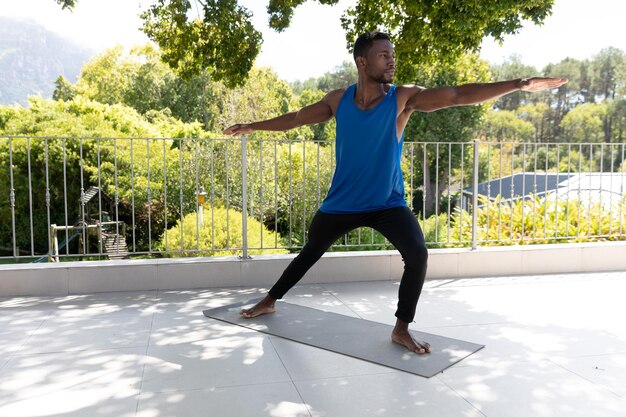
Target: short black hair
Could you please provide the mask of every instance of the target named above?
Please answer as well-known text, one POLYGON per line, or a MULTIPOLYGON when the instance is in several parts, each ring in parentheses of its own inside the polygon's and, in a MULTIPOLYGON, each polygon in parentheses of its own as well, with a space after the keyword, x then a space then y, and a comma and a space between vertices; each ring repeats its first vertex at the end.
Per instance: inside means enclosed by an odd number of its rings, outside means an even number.
POLYGON ((353 52, 353 56, 355 60, 358 56, 366 57, 366 56, 374 41, 379 40, 390 40, 390 37, 387 33, 375 31, 370 31, 360 35, 355 42, 353 52))

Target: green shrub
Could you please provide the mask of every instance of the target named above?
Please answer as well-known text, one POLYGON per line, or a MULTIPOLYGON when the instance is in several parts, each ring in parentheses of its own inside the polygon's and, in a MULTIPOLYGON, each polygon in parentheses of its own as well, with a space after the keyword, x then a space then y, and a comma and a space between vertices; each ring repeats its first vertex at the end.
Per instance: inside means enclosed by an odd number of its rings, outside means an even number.
MULTIPOLYGON (((156 245, 156 249, 162 251, 173 251, 163 254, 168 257, 184 257, 199 256, 197 251, 201 251, 203 256, 227 256, 240 255, 242 246, 242 213, 236 210, 204 204, 203 225, 199 225, 199 218, 195 212, 185 216, 182 221, 182 227, 180 221, 166 232, 160 242, 156 245)), ((249 254, 289 253, 283 249, 268 249, 260 250, 261 246, 274 247, 276 241, 280 247, 282 240, 281 236, 267 229, 257 220, 248 215, 247 224, 249 254)))

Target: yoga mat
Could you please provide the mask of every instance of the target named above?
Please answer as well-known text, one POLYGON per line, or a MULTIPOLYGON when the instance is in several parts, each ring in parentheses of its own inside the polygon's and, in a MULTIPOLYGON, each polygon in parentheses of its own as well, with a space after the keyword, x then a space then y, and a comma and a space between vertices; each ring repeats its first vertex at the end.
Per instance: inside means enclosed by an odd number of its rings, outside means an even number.
POLYGON ((391 341, 390 337, 393 326, 382 323, 352 317, 280 301, 276 303, 276 312, 247 320, 240 316, 241 309, 255 305, 260 299, 210 309, 203 312, 206 317, 222 321, 286 339, 338 353, 429 378, 441 372, 484 347, 478 344, 418 331, 409 330, 416 340, 428 342, 431 346, 432 353, 418 355, 391 341))

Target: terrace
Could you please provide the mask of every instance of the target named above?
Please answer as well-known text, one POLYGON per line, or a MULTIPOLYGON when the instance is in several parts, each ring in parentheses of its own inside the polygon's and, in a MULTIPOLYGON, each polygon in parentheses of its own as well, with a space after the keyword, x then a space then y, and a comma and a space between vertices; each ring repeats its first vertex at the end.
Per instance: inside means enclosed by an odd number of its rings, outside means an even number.
MULTIPOLYGON (((311 213, 328 180, 319 162, 326 158, 322 144, 312 154, 304 143, 288 143, 281 155, 276 144, 261 142, 246 152, 245 142, 223 142, 224 147, 196 141, 177 154, 179 177, 172 181, 163 163, 172 147, 155 140, 164 157, 150 160, 152 140, 89 143, 98 158, 117 155, 108 169, 116 175, 106 179, 101 169, 77 191, 71 185, 82 179, 87 162, 79 161, 74 178, 53 178, 35 187, 35 161, 44 161, 47 175, 51 157, 31 158, 31 148, 48 149, 54 141, 66 155, 70 146, 65 140, 8 138, 9 156, 17 159, 20 148, 29 164, 22 174, 7 164, 9 203, 1 246, 10 250, 0 268, 0 416, 136 416, 140 417, 199 416, 456 416, 621 416, 626 408, 626 346, 625 315, 626 265, 621 198, 615 204, 597 205, 599 220, 565 230, 549 225, 554 213, 537 209, 538 201, 527 202, 522 214, 543 224, 519 236, 505 234, 515 226, 506 220, 507 203, 498 202, 489 224, 497 224, 498 235, 484 233, 477 193, 472 196, 467 221, 454 224, 451 198, 435 202, 435 216, 443 221, 430 236, 429 274, 412 329, 483 344, 487 347, 432 378, 428 379, 206 318, 202 310, 261 296, 294 255, 267 252, 298 250, 297 228, 311 213), (245 226, 248 216, 242 216, 239 230, 232 216, 226 224, 232 240, 224 248, 214 239, 207 248, 200 245, 200 225, 214 216, 212 197, 261 219, 281 204, 277 197, 285 192, 290 203, 283 240, 270 238, 245 226), (196 241, 156 248, 154 212, 167 223, 168 216, 148 209, 147 223, 140 212, 140 197, 166 211, 169 203, 180 208, 179 215, 195 211, 196 241), (50 219, 58 216, 49 190, 79 196, 77 208, 66 202, 60 204, 61 226, 69 226, 72 212, 87 220, 86 200, 96 204, 95 224, 77 223, 72 244, 69 229, 54 233, 67 245, 54 244, 50 219), (119 234, 125 224, 129 260, 108 260, 104 244, 89 245, 89 229, 119 234), (283 157, 308 153, 319 163, 299 166, 302 176, 289 164, 287 182, 281 182, 277 170, 283 157), (140 143, 149 163, 163 172, 133 170, 128 177, 122 168, 124 155, 136 158, 140 143), (101 193, 84 198, 87 185, 103 189, 107 186, 113 203, 105 219, 101 193), (295 192, 297 182, 314 183, 315 195, 295 192), (210 155, 203 180, 196 154, 210 155), (188 172, 198 172, 188 191, 182 181, 188 172), (129 183, 134 204, 122 201, 129 183), (257 182, 245 180, 258 165, 257 182), (197 255, 178 259, 161 258, 173 254, 197 255), (231 257, 207 256, 226 249, 231 257), (37 204, 36 194, 46 195, 46 204, 37 204), (23 263, 43 258, 62 262, 23 263), (196 196, 207 196, 207 205, 195 201, 196 196), (136 225, 142 220, 147 226, 147 234, 136 225), (496 240, 511 246, 489 247, 496 240), (602 242, 572 243, 593 238, 602 242), (252 233, 262 236, 253 245, 252 233), (243 177, 241 188, 231 186, 243 177), (110 144, 114 152, 101 152, 110 144), (552 244, 529 245, 549 240, 552 244)), ((392 324, 402 260, 369 230, 347 236, 306 275, 303 281, 286 296, 286 301, 350 316, 392 324), (379 250, 343 252, 363 248, 379 250)), ((478 143, 423 145, 444 165, 452 165, 452 155, 475 155, 444 179, 444 197, 473 184, 478 189, 478 147, 512 160, 534 158, 533 173, 538 164, 534 153, 513 156, 514 148, 478 143)), ((427 195, 416 200, 419 145, 406 146, 408 200, 422 202, 421 220, 426 224, 427 195)), ((624 144, 603 148, 575 148, 601 160, 624 154, 624 144)), ((592 201, 574 203, 583 206, 571 218, 592 218, 592 201)), ((497 173, 486 167, 486 181, 507 176, 502 162, 497 173)), ((566 205, 582 194, 566 187, 566 205)), ((568 146, 558 144, 552 153, 567 155, 568 146)), ((217 234, 218 224, 211 220, 209 230, 217 234)), ((568 163, 567 172, 576 171, 576 163, 568 163)), ((624 167, 608 173, 624 176, 624 167)))
MULTIPOLYGON (((55 297, 13 297, 0 299, 0 416, 115 416, 119 417, 232 416, 403 416, 410 415, 463 416, 571 416, 618 417, 626 410, 626 333, 623 321, 626 311, 622 298, 626 288, 625 272, 540 275, 427 281, 413 329, 484 344, 485 348, 440 374, 428 379, 206 318, 201 310, 259 296, 264 290, 254 286, 171 291, 116 292, 55 297)), ((300 285, 288 294, 287 301, 355 317, 392 324, 397 287, 397 281, 362 282, 300 285)))

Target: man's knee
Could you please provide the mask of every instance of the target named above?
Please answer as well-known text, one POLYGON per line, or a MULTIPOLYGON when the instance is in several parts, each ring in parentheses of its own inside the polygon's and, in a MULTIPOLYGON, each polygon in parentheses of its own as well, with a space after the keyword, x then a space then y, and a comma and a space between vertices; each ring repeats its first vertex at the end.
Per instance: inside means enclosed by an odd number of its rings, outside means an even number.
POLYGON ((413 268, 418 269, 424 268, 427 264, 428 256, 428 252, 426 246, 421 244, 413 248, 409 253, 405 254, 404 259, 405 266, 413 268))

